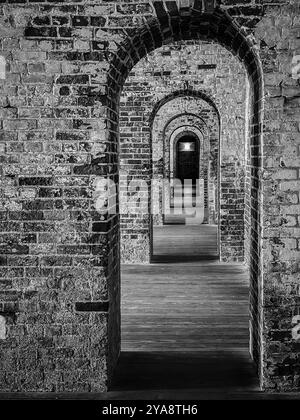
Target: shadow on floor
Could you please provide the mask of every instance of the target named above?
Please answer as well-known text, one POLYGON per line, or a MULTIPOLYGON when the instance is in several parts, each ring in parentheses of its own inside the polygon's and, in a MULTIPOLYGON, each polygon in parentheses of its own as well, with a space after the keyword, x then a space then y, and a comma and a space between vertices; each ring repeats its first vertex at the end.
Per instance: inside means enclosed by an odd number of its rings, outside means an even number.
POLYGON ((219 256, 215 255, 200 255, 196 256, 190 255, 183 255, 177 254, 179 255, 153 255, 151 258, 151 263, 169 264, 184 263, 196 262, 205 261, 219 261, 219 256))
POLYGON ((178 389, 185 390, 193 390, 197 389, 201 390, 212 389, 218 392, 222 391, 226 392, 229 390, 258 391, 259 387, 254 366, 250 360, 248 355, 243 353, 224 352, 211 354, 203 352, 196 353, 154 352, 122 352, 112 386, 111 391, 159 390, 174 390, 178 389))

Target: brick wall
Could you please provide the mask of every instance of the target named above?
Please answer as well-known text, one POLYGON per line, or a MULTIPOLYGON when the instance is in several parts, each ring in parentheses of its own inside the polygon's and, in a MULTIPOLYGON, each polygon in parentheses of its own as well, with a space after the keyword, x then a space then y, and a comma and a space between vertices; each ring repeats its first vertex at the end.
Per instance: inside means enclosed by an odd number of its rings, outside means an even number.
POLYGON ((247 232, 250 251, 252 350, 259 367, 262 387, 276 390, 299 390, 299 341, 296 333, 299 305, 299 94, 297 58, 299 51, 299 0, 251 1, 224 0, 220 7, 203 15, 197 7, 201 2, 197 1, 194 8, 178 12, 174 2, 150 2, 78 1, 69 3, 40 1, 32 2, 3 0, 0 6, 0 33, 1 63, 6 60, 6 75, 1 68, 0 90, 1 104, 0 136, 1 164, 1 279, 0 306, 1 326, 0 349, 0 388, 9 391, 99 391, 107 389, 120 348, 119 265, 119 217, 108 212, 109 199, 117 192, 99 183, 97 178, 105 176, 117 181, 119 100, 123 84, 135 65, 151 51, 173 42, 197 39, 218 42, 240 59, 247 70, 250 86, 250 132, 247 177, 247 232))

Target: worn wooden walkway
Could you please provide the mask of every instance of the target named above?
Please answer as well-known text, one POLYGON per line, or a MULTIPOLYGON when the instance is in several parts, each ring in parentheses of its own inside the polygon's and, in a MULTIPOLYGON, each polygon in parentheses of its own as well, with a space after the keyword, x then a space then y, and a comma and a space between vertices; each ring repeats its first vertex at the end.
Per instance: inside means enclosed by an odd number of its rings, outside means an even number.
POLYGON ((155 227, 153 237, 153 250, 154 248, 153 262, 170 263, 184 263, 217 260, 218 258, 217 233, 217 227, 209 225, 192 226, 184 225, 167 225, 160 227, 155 227))

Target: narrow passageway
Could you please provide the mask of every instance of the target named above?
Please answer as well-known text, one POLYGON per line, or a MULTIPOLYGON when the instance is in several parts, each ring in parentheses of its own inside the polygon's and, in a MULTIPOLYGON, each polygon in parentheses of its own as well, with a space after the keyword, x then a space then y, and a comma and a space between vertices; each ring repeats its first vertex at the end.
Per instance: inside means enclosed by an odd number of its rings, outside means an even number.
POLYGON ((174 225, 154 228, 154 263, 147 265, 128 265, 122 267, 122 352, 112 391, 141 391, 160 390, 164 393, 173 390, 193 391, 197 390, 219 392, 258 391, 258 383, 253 365, 249 355, 249 295, 247 270, 244 265, 222 263, 218 262, 217 237, 217 227, 206 225, 196 226, 174 225))

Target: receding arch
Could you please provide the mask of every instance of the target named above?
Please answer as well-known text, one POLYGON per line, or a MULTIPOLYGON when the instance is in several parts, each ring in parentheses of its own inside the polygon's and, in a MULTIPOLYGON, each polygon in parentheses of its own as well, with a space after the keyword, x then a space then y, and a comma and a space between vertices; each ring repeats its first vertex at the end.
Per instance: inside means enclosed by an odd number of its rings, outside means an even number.
MULTIPOLYGON (((152 153, 153 171, 154 176, 170 181, 174 180, 173 165, 176 160, 174 155, 173 140, 178 133, 184 130, 196 131, 199 139, 201 138, 201 152, 199 156, 199 170, 204 168, 203 160, 209 157, 209 131, 204 118, 195 113, 187 112, 181 112, 182 103, 178 102, 178 98, 171 95, 167 95, 167 99, 161 107, 152 107, 158 110, 152 122, 150 137, 152 153), (168 110, 165 115, 164 108, 170 104, 170 116, 168 110), (171 103, 175 101, 179 109, 173 109, 171 103)), ((163 209, 169 208, 172 198, 171 190, 169 193, 163 194, 164 198, 164 205, 161 203, 162 195, 156 196, 157 204, 153 204, 157 210, 159 214, 153 218, 152 230, 154 225, 159 226, 165 224, 166 220, 163 209)), ((193 97, 193 107, 202 107, 202 100, 198 103, 197 98, 193 97)), ((208 211, 206 208, 205 217, 205 222, 208 221, 208 211)), ((203 179, 204 175, 199 173, 199 179, 203 179)), ((192 98, 184 96, 184 99, 190 100, 192 98)), ((207 185, 205 185, 205 191, 208 191, 207 185)), ((207 193, 205 202, 208 203, 207 193)))
POLYGON ((188 40, 195 39, 213 41, 217 42, 235 55, 240 60, 244 63, 246 69, 251 82, 260 84, 255 93, 258 96, 262 96, 262 69, 260 61, 255 48, 254 40, 248 36, 246 32, 232 19, 228 13, 217 6, 212 13, 202 13, 198 10, 192 8, 183 10, 173 9, 168 9, 164 2, 154 2, 154 6, 156 10, 157 16, 150 19, 141 26, 127 31, 126 39, 121 43, 118 50, 113 55, 111 62, 108 80, 108 86, 112 93, 120 95, 124 83, 135 64, 148 54, 163 45, 181 40, 188 40))
POLYGON ((171 147, 170 151, 170 155, 174 154, 173 155, 173 161, 169 161, 173 163, 173 169, 175 177, 182 180, 186 179, 190 179, 195 180, 200 178, 200 163, 201 149, 201 145, 203 145, 203 137, 201 132, 197 135, 191 126, 190 128, 184 128, 179 132, 172 138, 171 136, 170 143, 171 147), (186 141, 187 138, 189 142, 192 140, 195 146, 194 157, 192 165, 189 164, 188 173, 189 175, 186 176, 187 173, 186 168, 182 174, 182 162, 180 158, 181 148, 184 153, 185 149, 179 146, 183 141, 183 145, 186 141))

